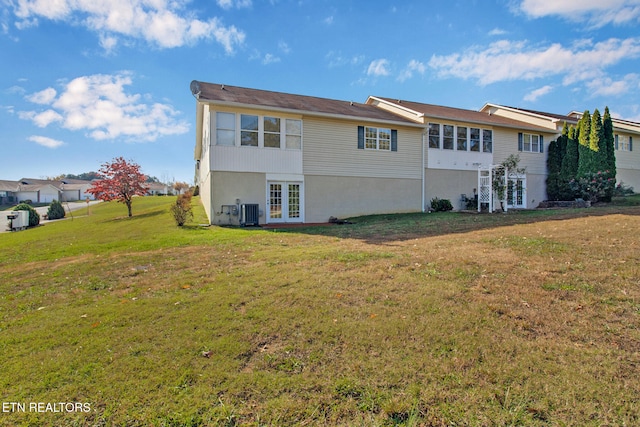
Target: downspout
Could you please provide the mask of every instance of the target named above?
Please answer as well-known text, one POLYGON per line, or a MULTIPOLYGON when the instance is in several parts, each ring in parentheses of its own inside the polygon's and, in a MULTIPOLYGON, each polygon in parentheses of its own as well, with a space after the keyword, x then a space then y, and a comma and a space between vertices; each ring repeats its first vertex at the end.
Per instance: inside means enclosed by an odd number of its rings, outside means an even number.
POLYGON ((425 181, 425 130, 423 130, 422 135, 422 145, 421 176, 422 186, 421 197, 421 204, 423 214, 426 210, 425 201, 426 182, 425 181))

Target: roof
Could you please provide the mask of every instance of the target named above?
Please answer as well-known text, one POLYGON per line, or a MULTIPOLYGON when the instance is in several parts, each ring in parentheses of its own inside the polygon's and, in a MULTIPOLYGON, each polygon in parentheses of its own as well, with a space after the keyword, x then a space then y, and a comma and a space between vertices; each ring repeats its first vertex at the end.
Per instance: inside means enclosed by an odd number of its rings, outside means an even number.
POLYGON ((415 122, 367 104, 308 96, 239 87, 219 84, 200 82, 194 80, 191 84, 191 90, 194 96, 200 101, 250 107, 284 111, 310 115, 330 116, 344 118, 357 118, 388 122, 402 123, 415 126, 415 122))
POLYGON ((398 100, 382 97, 371 97, 397 106, 417 112, 429 118, 444 120, 458 121, 483 125, 501 126, 503 127, 550 132, 549 128, 538 126, 525 122, 474 110, 471 110, 449 107, 403 100, 398 100))
POLYGON ((17 181, 0 180, 0 191, 5 191, 14 192, 18 191, 18 188, 20 183, 17 181))

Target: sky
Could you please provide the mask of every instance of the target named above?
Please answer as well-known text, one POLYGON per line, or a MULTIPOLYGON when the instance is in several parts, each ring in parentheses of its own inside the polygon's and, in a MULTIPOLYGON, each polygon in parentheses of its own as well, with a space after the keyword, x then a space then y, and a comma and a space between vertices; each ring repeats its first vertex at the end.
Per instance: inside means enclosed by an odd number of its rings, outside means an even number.
POLYGON ((40 178, 95 171, 104 163, 121 156, 140 165, 143 172, 166 182, 194 182, 195 101, 188 87, 192 80, 365 103, 369 95, 476 110, 489 103, 556 113, 610 108, 613 117, 640 122, 640 0, 471 0, 465 1, 377 0, 0 0, 0 179, 40 178))

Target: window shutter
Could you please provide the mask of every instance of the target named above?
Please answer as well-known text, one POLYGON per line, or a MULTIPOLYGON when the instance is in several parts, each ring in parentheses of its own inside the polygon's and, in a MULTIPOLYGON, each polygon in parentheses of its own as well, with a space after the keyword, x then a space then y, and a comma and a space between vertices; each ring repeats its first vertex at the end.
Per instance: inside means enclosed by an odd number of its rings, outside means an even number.
POLYGON ((391 151, 397 151, 397 130, 392 129, 391 132, 391 151))
POLYGON ((615 150, 618 150, 619 145, 618 136, 619 135, 615 135, 615 150))
POLYGON ((523 133, 519 133, 518 136, 518 151, 523 151, 523 133))
POLYGON ((632 151, 632 138, 633 137, 629 136, 629 151, 632 151))
POLYGON ((364 126, 358 126, 358 146, 357 144, 358 149, 364 149, 365 144, 364 137, 364 126))
POLYGON ((544 148, 543 135, 540 135, 539 138, 539 152, 542 153, 544 152, 544 148))

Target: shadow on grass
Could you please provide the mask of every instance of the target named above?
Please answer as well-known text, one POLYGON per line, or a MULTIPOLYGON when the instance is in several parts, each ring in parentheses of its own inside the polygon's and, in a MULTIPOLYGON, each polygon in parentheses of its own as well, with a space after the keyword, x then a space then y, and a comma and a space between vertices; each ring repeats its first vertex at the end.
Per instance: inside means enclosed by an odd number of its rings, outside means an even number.
POLYGON ((503 227, 514 225, 588 217, 618 214, 627 215, 640 215, 640 206, 626 206, 605 205, 582 209, 558 209, 514 210, 504 213, 495 214, 458 212, 420 213, 376 215, 353 218, 348 219, 351 224, 335 225, 309 226, 300 225, 289 227, 284 226, 268 230, 273 232, 296 233, 301 234, 318 235, 361 240, 373 244, 382 244, 425 237, 429 237, 503 227))
POLYGON ((106 223, 112 222, 125 221, 134 221, 149 218, 155 217, 161 215, 167 214, 167 212, 158 210, 159 211, 153 211, 139 214, 133 213, 132 217, 126 216, 122 216, 105 220, 106 223))

